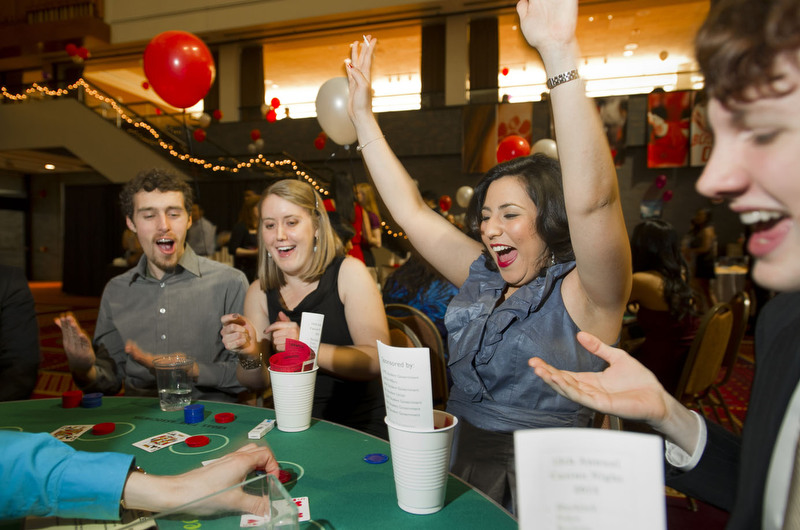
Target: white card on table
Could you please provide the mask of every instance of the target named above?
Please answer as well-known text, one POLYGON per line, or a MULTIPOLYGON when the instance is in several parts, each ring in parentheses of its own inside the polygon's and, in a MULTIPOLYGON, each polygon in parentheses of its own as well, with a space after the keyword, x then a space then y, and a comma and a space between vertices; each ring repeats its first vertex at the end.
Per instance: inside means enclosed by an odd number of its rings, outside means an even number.
POLYGON ((585 428, 544 428, 515 431, 514 438, 519 525, 520 530, 554 530, 560 528, 591 528, 595 530, 636 530, 641 529, 666 530, 666 515, 664 481, 664 449, 662 439, 656 435, 585 428))
POLYGON ((62 442, 71 442, 76 440, 84 433, 92 429, 94 425, 65 425, 54 431, 50 434, 62 442))
POLYGON ((377 341, 387 417, 394 424, 412 429, 433 430, 433 408, 430 357, 429 348, 404 348, 390 346, 377 341))

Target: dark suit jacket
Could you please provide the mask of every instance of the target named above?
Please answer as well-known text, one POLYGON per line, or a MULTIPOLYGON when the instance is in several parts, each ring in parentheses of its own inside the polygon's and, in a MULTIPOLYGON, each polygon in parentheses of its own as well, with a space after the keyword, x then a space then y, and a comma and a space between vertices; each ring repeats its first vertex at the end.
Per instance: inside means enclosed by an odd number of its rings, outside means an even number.
POLYGON ((698 466, 687 474, 668 470, 668 485, 687 494, 731 512, 727 528, 749 530, 761 527, 765 486, 771 457, 780 427, 791 396, 800 380, 800 293, 787 293, 778 296, 768 303, 760 313, 755 338, 755 350, 756 368, 749 406, 741 440, 718 425, 708 422, 708 442, 698 466))
POLYGON ((40 357, 38 327, 33 298, 24 273, 18 268, 0 265, 0 401, 16 400, 29 398, 35 388, 40 357))

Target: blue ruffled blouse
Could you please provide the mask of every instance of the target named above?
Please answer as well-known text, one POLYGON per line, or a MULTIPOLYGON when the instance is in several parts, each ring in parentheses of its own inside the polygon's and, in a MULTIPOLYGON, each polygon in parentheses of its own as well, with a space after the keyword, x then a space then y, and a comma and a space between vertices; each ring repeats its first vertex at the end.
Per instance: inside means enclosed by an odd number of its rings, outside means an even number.
POLYGON ((527 364, 530 357, 537 356, 558 368, 573 371, 601 371, 607 363, 585 350, 577 341, 576 335, 579 330, 566 310, 561 294, 561 285, 564 278, 575 266, 575 261, 556 264, 548 268, 544 277, 538 277, 522 287, 496 307, 506 285, 500 274, 486 268, 484 255, 471 264, 468 278, 449 305, 445 318, 449 335, 450 367, 453 383, 447 406, 449 412, 482 429, 504 432, 525 428, 586 426, 590 422, 591 411, 559 395, 540 379, 527 364))

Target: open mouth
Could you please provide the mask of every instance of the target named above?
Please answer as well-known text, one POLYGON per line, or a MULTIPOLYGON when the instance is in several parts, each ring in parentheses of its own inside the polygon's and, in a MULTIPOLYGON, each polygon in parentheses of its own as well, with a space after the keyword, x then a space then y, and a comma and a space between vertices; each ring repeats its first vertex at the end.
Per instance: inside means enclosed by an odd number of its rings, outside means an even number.
POLYGON ((296 247, 294 246, 280 246, 282 247, 277 247, 277 250, 278 256, 283 258, 289 256, 291 253, 296 247))
POLYGON ((161 238, 156 241, 157 246, 162 252, 166 254, 170 254, 174 252, 175 248, 175 242, 173 239, 165 238, 161 238))
POLYGON ((519 252, 513 247, 505 245, 493 245, 492 249, 495 253, 497 257, 497 263, 499 267, 503 268, 507 267, 514 262, 519 252))
POLYGON ((780 245, 790 228, 790 224, 787 215, 776 211, 757 210, 740 213, 740 219, 743 225, 751 227, 751 234, 748 244, 748 251, 755 257, 760 257, 766 255, 780 245))

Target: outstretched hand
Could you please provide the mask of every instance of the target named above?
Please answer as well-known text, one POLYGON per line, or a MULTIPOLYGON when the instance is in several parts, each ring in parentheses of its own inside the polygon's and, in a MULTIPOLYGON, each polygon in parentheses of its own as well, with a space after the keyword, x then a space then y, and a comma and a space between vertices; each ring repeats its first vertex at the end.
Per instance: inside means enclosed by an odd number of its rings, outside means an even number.
POLYGON ((372 113, 371 65, 375 47, 377 43, 377 39, 371 36, 365 36, 365 41, 356 41, 351 44, 351 57, 345 60, 346 68, 349 84, 348 114, 354 121, 359 113, 372 113))
POLYGON ((94 365, 96 360, 96 356, 89 337, 79 324, 77 320, 72 312, 61 313, 54 321, 57 326, 61 329, 64 350, 67 357, 70 370, 74 373, 83 374, 87 373, 94 365))
MULTIPOLYGON (((153 511, 159 511, 178 507, 244 481, 251 471, 262 470, 277 477, 279 472, 279 465, 269 447, 259 446, 251 443, 203 467, 175 476, 160 476, 132 473, 125 485, 123 497, 128 507, 153 511)), ((209 515, 231 510, 263 515, 268 507, 268 500, 260 495, 251 495, 239 488, 235 488, 188 507, 186 512, 197 515, 209 515)))
POLYGON ((566 398, 597 411, 618 416, 627 419, 643 421, 653 424, 663 422, 668 413, 670 397, 660 384, 655 375, 624 351, 607 345, 589 333, 579 332, 577 336, 579 343, 590 352, 608 362, 610 366, 601 372, 572 372, 557 369, 536 356, 529 360, 529 365, 534 368, 535 373, 557 392, 566 398))

